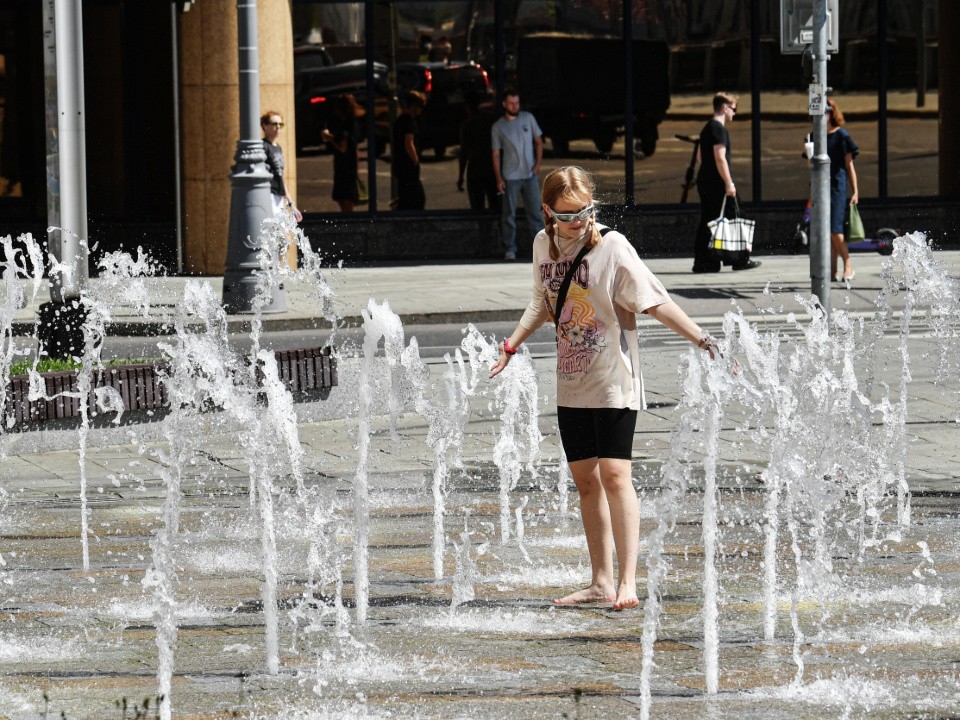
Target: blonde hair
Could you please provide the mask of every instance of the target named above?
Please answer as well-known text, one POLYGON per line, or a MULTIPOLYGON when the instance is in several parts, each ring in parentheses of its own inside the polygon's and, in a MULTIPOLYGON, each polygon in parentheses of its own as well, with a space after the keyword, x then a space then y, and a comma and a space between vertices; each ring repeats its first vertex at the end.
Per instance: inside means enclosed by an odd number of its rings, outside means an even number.
MULTIPOLYGON (((541 195, 542 202, 550 208, 560 199, 579 204, 588 205, 592 203, 595 186, 590 174, 579 166, 565 166, 551 172, 544 180, 541 195)), ((550 258, 556 262, 561 255, 557 238, 557 222, 550 213, 543 212, 545 229, 551 242, 549 249, 550 258)), ((592 248, 599 244, 601 237, 594 220, 592 223, 589 234, 585 241, 587 247, 592 248)))
POLYGON ((712 101, 713 110, 715 114, 719 113, 724 105, 736 106, 738 100, 738 96, 734 94, 726 92, 717 92, 712 101))

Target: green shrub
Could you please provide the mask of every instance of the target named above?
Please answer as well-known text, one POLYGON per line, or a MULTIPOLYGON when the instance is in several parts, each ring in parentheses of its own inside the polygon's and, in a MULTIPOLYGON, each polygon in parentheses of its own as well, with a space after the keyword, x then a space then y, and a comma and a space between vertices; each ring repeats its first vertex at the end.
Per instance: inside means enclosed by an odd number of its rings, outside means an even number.
MULTIPOLYGON (((75 370, 81 368, 81 363, 69 359, 51 358, 44 358, 38 361, 36 371, 40 373, 75 370)), ((139 358, 133 359, 124 358, 103 361, 103 366, 112 366, 160 362, 155 358, 139 358)), ((9 376, 26 375, 33 366, 33 360, 22 360, 11 364, 9 376)))

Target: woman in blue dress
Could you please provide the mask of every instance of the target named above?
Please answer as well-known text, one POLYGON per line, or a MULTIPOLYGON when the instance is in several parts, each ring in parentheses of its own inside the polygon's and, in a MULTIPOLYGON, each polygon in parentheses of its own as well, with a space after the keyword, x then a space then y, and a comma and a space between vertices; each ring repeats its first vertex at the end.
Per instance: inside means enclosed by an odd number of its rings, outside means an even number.
POLYGON ((827 153, 830 159, 830 178, 831 196, 830 200, 831 250, 831 279, 837 282, 837 261, 839 256, 843 261, 842 281, 851 281, 855 275, 844 235, 844 223, 848 204, 858 205, 858 184, 854 161, 859 153, 859 148, 843 125, 845 124, 844 116, 833 99, 828 99, 826 112, 828 124, 827 145, 827 153), (848 201, 847 187, 849 181, 852 191, 848 201))

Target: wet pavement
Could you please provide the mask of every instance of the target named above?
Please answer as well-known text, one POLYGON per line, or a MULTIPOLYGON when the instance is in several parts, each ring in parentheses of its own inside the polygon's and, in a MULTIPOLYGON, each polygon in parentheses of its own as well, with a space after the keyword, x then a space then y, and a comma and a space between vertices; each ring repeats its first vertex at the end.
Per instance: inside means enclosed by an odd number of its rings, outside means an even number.
MULTIPOLYGON (((848 431, 869 436, 864 457, 840 459, 835 476, 816 487, 833 498, 819 545, 802 530, 812 524, 802 508, 784 515, 777 541, 776 625, 772 639, 764 639, 764 514, 772 486, 762 473, 783 454, 777 444, 788 436, 812 469, 839 439, 825 436, 820 450, 804 444, 804 428, 785 436, 777 424, 777 402, 763 416, 750 411, 748 399, 725 403, 712 462, 703 413, 709 402, 689 402, 690 345, 645 322, 640 336, 649 404, 635 433, 634 479, 641 499, 640 601, 649 601, 647 559, 661 518, 677 513, 662 546, 666 569, 647 701, 642 680, 645 607, 615 613, 606 605, 554 608, 550 600, 585 583, 590 574, 573 485, 560 476, 550 353, 532 355, 541 441, 537 463, 519 468, 508 497, 509 539, 503 541, 502 468, 495 461, 504 426, 501 384, 480 380, 461 415, 468 420, 445 453, 442 577, 435 578, 433 536, 437 455, 429 421, 409 405, 390 427, 388 370, 382 360, 375 370, 367 476, 370 485, 369 604, 366 623, 358 623, 354 579, 354 489, 364 445, 358 441, 361 361, 340 358, 340 385, 323 401, 296 405, 304 489, 298 493, 293 460, 271 452, 278 550, 279 672, 268 673, 262 586, 260 517, 253 504, 245 430, 221 413, 204 413, 177 427, 160 417, 91 432, 84 462, 89 512, 89 570, 82 568, 79 458, 75 428, 2 435, 0 535, 0 718, 134 718, 134 702, 154 717, 159 657, 155 588, 143 585, 156 561, 168 501, 170 428, 194 440, 179 470, 179 529, 170 548, 177 634, 173 656, 172 707, 176 718, 638 718, 647 710, 651 718, 946 718, 960 715, 960 468, 956 460, 960 406, 955 361, 939 352, 959 331, 919 307, 910 318, 910 341, 901 343, 903 292, 887 324, 849 372, 861 378, 862 402, 898 404, 905 352, 909 363, 902 457, 883 453, 899 441, 876 411, 858 425, 852 411, 848 431), (704 482, 714 466, 718 486, 719 692, 707 692, 704 605, 704 482), (882 483, 878 500, 846 482, 875 461, 878 474, 902 472, 911 492, 909 525, 899 523, 895 484, 882 483), (668 507, 679 469, 689 483, 668 507)), ((357 319, 370 296, 384 300, 408 322, 516 318, 526 301, 530 266, 481 265, 354 269, 331 272, 339 316, 357 319)), ((684 260, 649 261, 682 305, 716 332, 735 301, 762 331, 780 333, 786 347, 802 348, 810 329, 794 296, 809 294, 804 257, 767 258, 755 272, 691 276, 684 260)), ((853 288, 834 288, 834 308, 873 328, 883 257, 862 256, 853 288)), ((310 293, 289 289, 291 309, 267 324, 313 322, 310 293)), ((428 360, 430 397, 445 407, 447 362, 428 360)), ((151 291, 174 306, 183 280, 163 280, 151 291)), ((960 276, 960 254, 943 253, 947 275, 960 276)), ((816 394, 816 372, 796 396, 816 394)), ((823 433, 842 434, 843 423, 832 417, 823 433)), ((746 349, 740 349, 745 378, 753 371, 746 349)))

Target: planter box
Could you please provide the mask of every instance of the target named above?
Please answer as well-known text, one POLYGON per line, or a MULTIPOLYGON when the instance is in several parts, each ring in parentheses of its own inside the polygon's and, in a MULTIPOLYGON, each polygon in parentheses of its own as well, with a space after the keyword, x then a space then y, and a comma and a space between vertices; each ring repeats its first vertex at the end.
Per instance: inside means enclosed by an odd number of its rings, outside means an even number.
MULTIPOLYGON (((90 392, 86 398, 79 398, 78 383, 79 370, 42 373, 45 384, 45 393, 54 399, 29 401, 29 377, 24 375, 11 377, 4 404, 4 418, 12 418, 14 425, 77 417, 81 414, 81 402, 86 402, 88 416, 93 417, 96 412, 94 392, 90 392)), ((112 386, 122 397, 125 411, 148 411, 166 408, 168 399, 161 377, 164 365, 134 364, 106 367, 93 378, 93 388, 112 386)), ((275 355, 280 378, 295 396, 316 391, 328 390, 337 385, 336 359, 331 356, 331 348, 311 348, 277 351, 275 355)))

